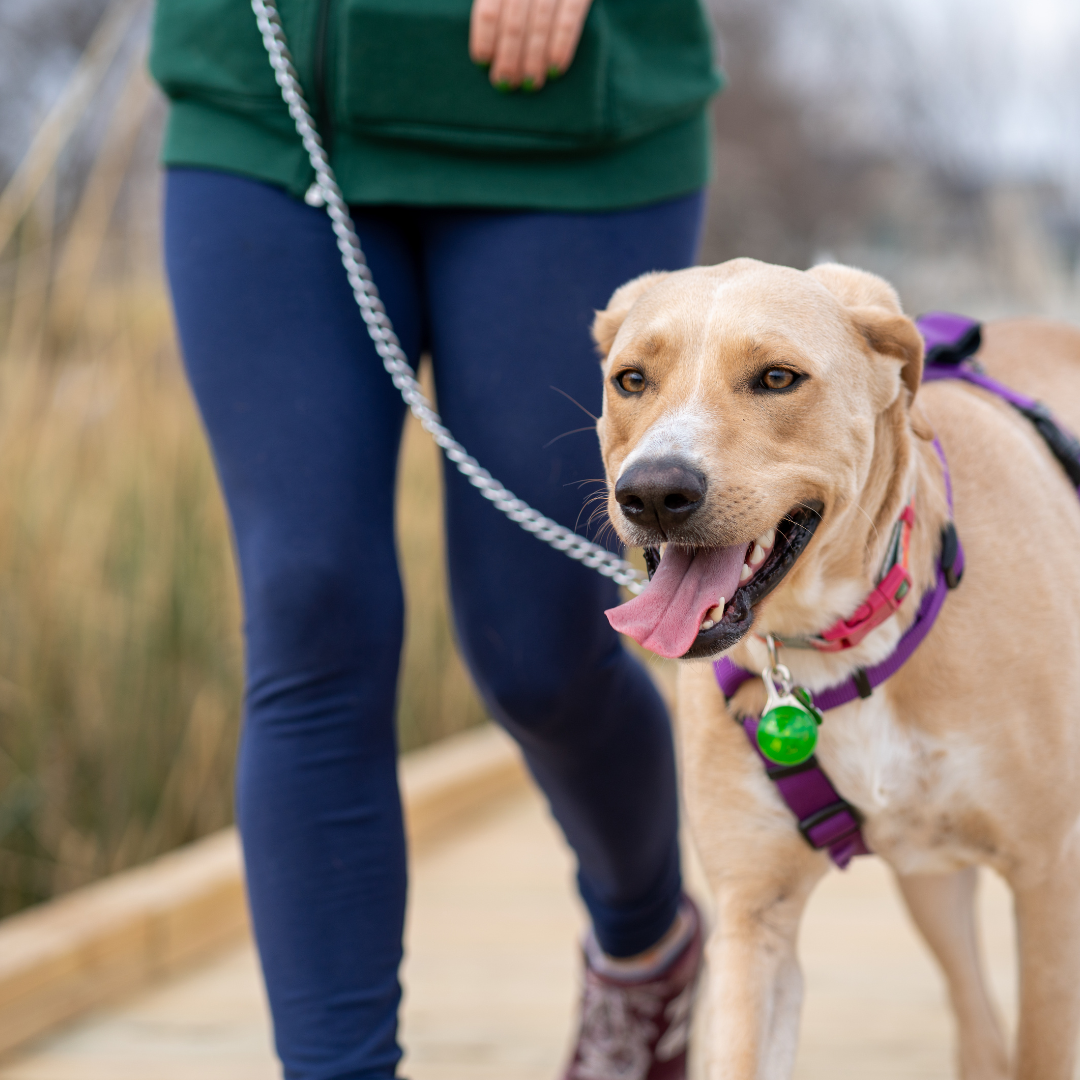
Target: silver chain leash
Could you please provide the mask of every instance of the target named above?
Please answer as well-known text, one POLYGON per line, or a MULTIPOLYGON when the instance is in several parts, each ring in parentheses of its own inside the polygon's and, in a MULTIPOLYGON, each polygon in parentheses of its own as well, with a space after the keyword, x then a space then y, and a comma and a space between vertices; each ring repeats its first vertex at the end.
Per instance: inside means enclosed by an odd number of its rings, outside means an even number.
MULTIPOLYGON (((386 371, 415 417, 462 474, 505 515, 539 539, 637 594, 644 588, 644 576, 623 559, 539 513, 497 481, 456 441, 424 394, 392 328, 360 246, 358 235, 299 83, 276 7, 264 0, 250 0, 274 74, 316 176, 314 187, 329 215, 347 277, 369 335, 386 371)), ((308 202, 317 202, 314 190, 309 192, 308 202)))

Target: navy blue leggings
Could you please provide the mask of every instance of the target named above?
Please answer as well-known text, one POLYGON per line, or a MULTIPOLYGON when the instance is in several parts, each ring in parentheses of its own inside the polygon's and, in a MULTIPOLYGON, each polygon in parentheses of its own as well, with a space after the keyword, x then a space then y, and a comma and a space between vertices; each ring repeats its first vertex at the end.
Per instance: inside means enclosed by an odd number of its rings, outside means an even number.
MULTIPOLYGON (((394 545, 393 491, 404 406, 374 353, 350 293, 325 214, 265 184, 217 172, 174 168, 168 175, 165 217, 166 257, 185 362, 209 435, 232 521, 245 601, 247 688, 236 800, 254 924, 274 1019, 277 1046, 289 1080, 353 1080, 393 1077, 405 891, 405 848, 395 766, 394 702, 403 629, 403 603, 394 545)), ((412 362, 431 350, 440 410, 454 434, 513 491, 562 524, 584 526, 584 503, 604 473, 592 431, 555 438, 589 422, 553 385, 598 413, 602 386, 587 326, 618 285, 643 272, 693 263, 703 202, 695 195, 631 211, 586 214, 363 207, 356 215, 361 240, 391 319, 412 362)), ((601 612, 618 601, 612 583, 539 542, 503 517, 451 468, 445 474, 448 563, 455 624, 465 658, 491 714, 515 737, 578 859, 580 890, 605 951, 629 956, 653 944, 673 922, 680 894, 675 775, 669 720, 648 676, 623 649, 601 612)))

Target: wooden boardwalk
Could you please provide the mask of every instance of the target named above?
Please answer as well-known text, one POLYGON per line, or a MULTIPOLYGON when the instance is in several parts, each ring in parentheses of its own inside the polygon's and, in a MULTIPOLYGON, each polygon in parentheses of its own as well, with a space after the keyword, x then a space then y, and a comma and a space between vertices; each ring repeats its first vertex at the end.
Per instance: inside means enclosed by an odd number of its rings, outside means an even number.
MULTIPOLYGON (((501 798, 455 833, 421 850, 413 866, 402 1038, 409 1051, 401 1073, 413 1080, 554 1080, 563 1061, 577 989, 576 941, 582 925, 581 910, 572 892, 572 863, 535 792, 524 791, 501 798)), ((952 1076, 950 1022, 939 977, 907 922, 883 865, 865 858, 846 874, 832 873, 813 898, 801 944, 808 988, 797 1080, 865 1080, 869 1078, 936 1080, 952 1076)), ((281 1076, 272 1052, 264 998, 251 945, 241 945, 198 968, 48 1036, 0 1066, 0 1080, 270 1080, 281 1076)), ((1011 1017, 1012 945, 1008 897, 999 882, 986 880, 980 897, 992 979, 1011 1017)))

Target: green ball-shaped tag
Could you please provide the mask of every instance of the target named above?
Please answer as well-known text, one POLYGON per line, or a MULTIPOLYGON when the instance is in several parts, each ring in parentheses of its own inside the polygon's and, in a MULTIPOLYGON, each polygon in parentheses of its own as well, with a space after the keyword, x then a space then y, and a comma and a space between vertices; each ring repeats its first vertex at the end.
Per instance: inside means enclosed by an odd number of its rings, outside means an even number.
POLYGON ((761 751, 768 760, 780 765, 795 765, 804 762, 813 754, 817 740, 817 722, 810 712, 796 705, 784 704, 766 712, 762 717, 757 730, 757 740, 761 751))

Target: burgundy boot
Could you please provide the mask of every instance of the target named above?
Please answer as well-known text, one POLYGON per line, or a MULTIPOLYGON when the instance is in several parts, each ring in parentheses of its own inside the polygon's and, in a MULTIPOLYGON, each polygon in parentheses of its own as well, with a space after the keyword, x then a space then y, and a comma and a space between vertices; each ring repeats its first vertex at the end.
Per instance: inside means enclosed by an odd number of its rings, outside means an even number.
POLYGON ((640 981, 620 981, 593 970, 586 956, 580 1027, 576 1047, 562 1080, 685 1080, 687 1073, 687 1053, 692 1009, 703 956, 703 938, 700 914, 688 897, 685 902, 694 921, 690 939, 661 972, 640 981))

